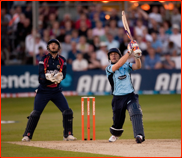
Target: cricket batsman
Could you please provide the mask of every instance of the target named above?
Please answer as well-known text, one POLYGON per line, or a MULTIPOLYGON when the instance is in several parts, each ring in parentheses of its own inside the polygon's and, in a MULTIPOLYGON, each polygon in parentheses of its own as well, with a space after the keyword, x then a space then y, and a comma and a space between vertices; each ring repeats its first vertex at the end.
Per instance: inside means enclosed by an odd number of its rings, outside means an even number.
POLYGON ((61 81, 66 77, 66 67, 67 67, 65 58, 61 57, 63 56, 58 55, 58 53, 61 48, 59 41, 56 39, 52 39, 48 42, 47 46, 47 50, 50 52, 47 55, 43 56, 41 60, 39 62, 39 86, 37 90, 34 102, 34 108, 33 110, 28 117, 28 120, 27 125, 25 131, 23 135, 22 141, 30 141, 32 138, 40 117, 45 107, 49 101, 52 101, 58 108, 62 113, 63 119, 63 129, 64 127, 63 136, 63 140, 68 140, 66 141, 75 140, 77 139, 73 136, 72 126, 73 120, 73 113, 72 109, 69 108, 67 101, 63 95, 60 86, 59 86, 61 81))
POLYGON ((140 58, 142 54, 142 53, 136 41, 131 41, 128 45, 128 51, 123 57, 119 49, 115 48, 111 48, 108 52, 108 58, 111 62, 111 65, 107 66, 106 69, 106 73, 112 89, 113 98, 112 101, 113 120, 113 124, 110 128, 110 133, 113 135, 109 138, 109 142, 115 142, 122 134, 124 130, 122 128, 125 121, 125 116, 126 110, 128 110, 132 124, 133 128, 134 138, 135 138, 137 143, 142 143, 145 139, 143 124, 142 116, 143 116, 141 107, 138 101, 138 95, 134 93, 134 88, 131 81, 131 77, 130 73, 132 70, 136 70, 141 68, 141 62, 140 58), (127 62, 128 57, 132 54, 132 52, 135 58, 135 63, 131 63, 127 62))

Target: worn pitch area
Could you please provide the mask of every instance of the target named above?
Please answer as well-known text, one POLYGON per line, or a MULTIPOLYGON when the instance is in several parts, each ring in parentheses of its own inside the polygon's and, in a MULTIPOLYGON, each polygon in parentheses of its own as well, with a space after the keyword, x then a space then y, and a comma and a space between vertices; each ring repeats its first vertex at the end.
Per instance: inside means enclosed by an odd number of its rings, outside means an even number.
POLYGON ((83 141, 79 140, 73 141, 40 141, 20 142, 22 141, 16 142, 7 142, 9 143, 21 145, 38 147, 45 148, 60 150, 69 151, 81 152, 92 153, 110 155, 116 156, 133 157, 180 157, 181 155, 181 140, 179 139, 148 139, 144 142, 141 144, 137 144, 134 139, 121 139, 114 142, 108 142, 108 140, 83 141))

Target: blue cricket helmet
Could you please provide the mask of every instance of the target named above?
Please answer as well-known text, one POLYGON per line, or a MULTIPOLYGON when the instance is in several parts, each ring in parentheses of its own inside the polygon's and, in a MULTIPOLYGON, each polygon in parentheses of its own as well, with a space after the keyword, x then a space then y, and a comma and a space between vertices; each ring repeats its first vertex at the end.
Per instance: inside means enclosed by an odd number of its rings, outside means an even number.
POLYGON ((112 49, 109 49, 108 53, 108 57, 109 61, 110 59, 109 55, 114 52, 119 54, 120 58, 122 55, 122 54, 118 48, 111 48, 112 49))
POLYGON ((59 51, 61 49, 60 42, 56 39, 52 39, 48 41, 47 46, 47 50, 50 51, 49 46, 49 44, 54 43, 56 43, 58 46, 59 51))

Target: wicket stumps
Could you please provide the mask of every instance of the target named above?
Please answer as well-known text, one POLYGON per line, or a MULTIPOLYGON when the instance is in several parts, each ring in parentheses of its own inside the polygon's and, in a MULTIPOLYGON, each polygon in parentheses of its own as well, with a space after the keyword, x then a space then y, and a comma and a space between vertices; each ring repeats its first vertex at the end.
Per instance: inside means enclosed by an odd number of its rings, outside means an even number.
POLYGON ((93 140, 95 140, 95 97, 85 97, 81 97, 81 109, 82 125, 82 140, 84 140, 84 99, 86 98, 87 100, 87 140, 91 140, 90 137, 90 99, 92 99, 92 106, 93 122, 93 140))

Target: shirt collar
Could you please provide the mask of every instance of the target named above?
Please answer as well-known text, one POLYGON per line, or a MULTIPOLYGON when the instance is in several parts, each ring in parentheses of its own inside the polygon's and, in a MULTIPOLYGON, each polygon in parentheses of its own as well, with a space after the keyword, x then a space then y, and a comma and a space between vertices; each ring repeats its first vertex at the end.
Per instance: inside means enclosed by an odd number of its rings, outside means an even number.
MULTIPOLYGON (((53 56, 49 53, 50 58, 52 58, 53 60, 53 56)), ((58 59, 58 55, 59 57, 58 53, 55 59, 58 59)))

